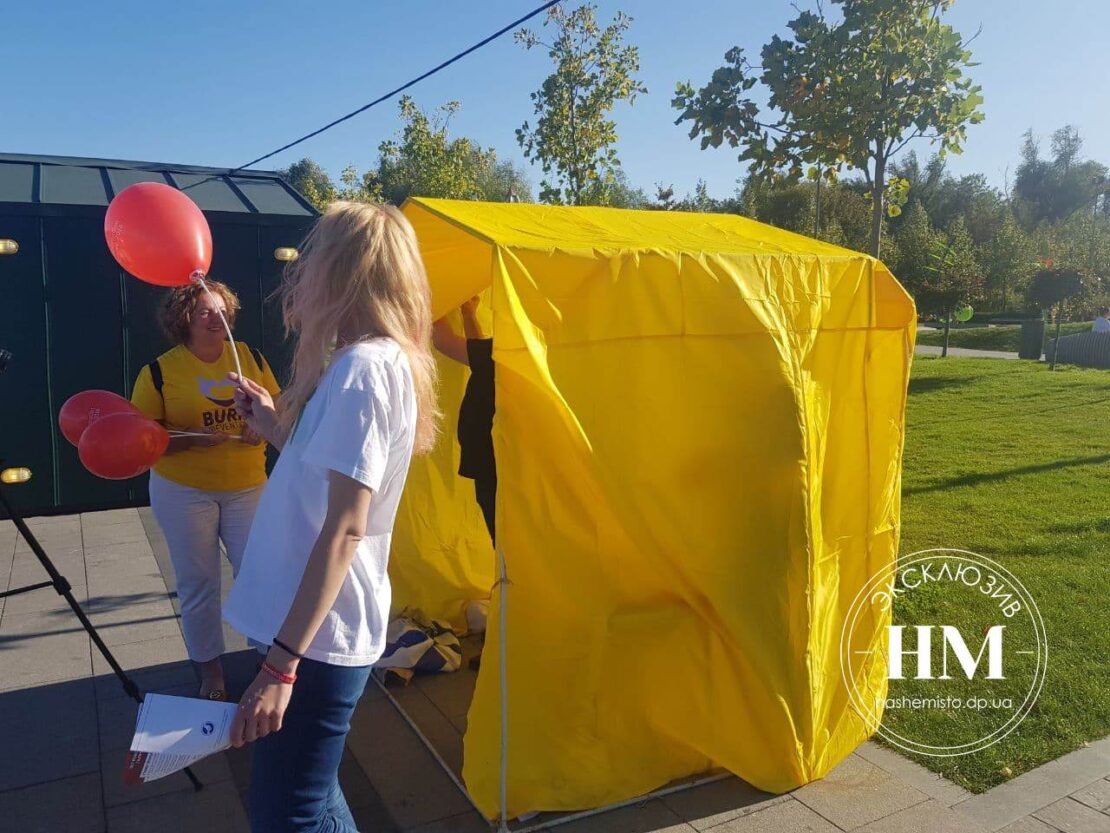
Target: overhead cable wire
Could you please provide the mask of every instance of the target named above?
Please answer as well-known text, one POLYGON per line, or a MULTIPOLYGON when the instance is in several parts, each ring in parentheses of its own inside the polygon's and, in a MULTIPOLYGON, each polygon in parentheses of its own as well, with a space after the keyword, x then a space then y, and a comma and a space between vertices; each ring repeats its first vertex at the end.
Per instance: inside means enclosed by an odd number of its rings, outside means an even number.
POLYGON ((513 29, 561 2, 563 0, 549 0, 533 10, 466 49, 460 52, 431 69, 360 107, 299 138, 236 168, 229 170, 227 175, 232 175, 304 142, 392 98, 485 46, 513 29))

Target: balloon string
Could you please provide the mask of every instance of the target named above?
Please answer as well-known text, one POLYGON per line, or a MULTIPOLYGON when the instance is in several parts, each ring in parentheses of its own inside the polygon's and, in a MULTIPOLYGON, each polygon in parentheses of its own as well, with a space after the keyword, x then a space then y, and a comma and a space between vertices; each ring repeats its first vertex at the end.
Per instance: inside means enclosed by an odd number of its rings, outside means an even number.
MULTIPOLYGON (((178 430, 168 430, 168 434, 172 437, 182 437, 186 436, 195 437, 209 437, 218 436, 210 433, 184 431, 178 430)), ((236 435, 230 434, 226 436, 230 439, 242 439, 242 435, 236 435)))
POLYGON ((235 365, 237 374, 240 379, 244 378, 239 360, 237 348, 229 326, 220 305, 207 285, 202 272, 197 271, 192 274, 191 278, 199 283, 207 294, 221 321, 228 339, 231 345, 233 358, 235 365))

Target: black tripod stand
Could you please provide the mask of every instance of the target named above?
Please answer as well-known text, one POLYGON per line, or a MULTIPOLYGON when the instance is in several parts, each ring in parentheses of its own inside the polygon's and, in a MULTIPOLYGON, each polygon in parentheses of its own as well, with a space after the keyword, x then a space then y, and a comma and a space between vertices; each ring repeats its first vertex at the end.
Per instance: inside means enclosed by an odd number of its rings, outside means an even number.
MULTIPOLYGON (((138 688, 118 663, 73 595, 70 583, 56 568, 20 515, 11 506, 0 485, 0 505, 14 524, 37 558, 44 569, 50 577, 50 581, 34 584, 0 593, 0 599, 36 590, 53 587, 58 594, 64 597, 85 630, 97 648, 111 667, 128 696, 141 704, 143 697, 138 688)), ((199 791, 203 786, 191 768, 185 767, 184 772, 193 785, 194 789, 199 791)))

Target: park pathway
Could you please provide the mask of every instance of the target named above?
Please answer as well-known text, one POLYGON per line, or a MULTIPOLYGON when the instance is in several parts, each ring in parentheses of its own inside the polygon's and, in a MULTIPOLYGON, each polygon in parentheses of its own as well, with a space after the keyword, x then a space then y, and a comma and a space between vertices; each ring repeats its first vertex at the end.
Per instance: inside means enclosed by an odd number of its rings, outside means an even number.
MULTIPOLYGON (((1020 356, 1015 352, 969 349, 965 348, 949 347, 948 354, 951 357, 984 358, 1017 360, 1020 356)), ((914 354, 921 356, 940 357, 942 348, 938 346, 924 345, 916 345, 914 354)))

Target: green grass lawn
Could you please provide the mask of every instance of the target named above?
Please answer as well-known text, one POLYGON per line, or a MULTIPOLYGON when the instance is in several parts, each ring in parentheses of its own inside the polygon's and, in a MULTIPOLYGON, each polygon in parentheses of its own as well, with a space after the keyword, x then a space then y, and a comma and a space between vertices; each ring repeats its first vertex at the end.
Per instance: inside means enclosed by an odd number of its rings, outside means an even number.
MULTIPOLYGON (((1063 367, 1053 373, 1039 363, 982 359, 917 357, 910 385, 904 465, 901 553, 936 547, 960 548, 983 554, 1009 568, 1034 596, 1045 622, 1049 644, 1048 675, 1035 708, 1013 734, 986 750, 958 758, 918 757, 919 762, 972 790, 981 791, 1110 733, 1110 372, 1063 367)), ((899 712, 892 718, 913 737, 930 737, 942 745, 987 717, 959 710, 954 714, 919 711, 899 712)), ((909 624, 938 601, 923 594, 895 607, 895 618, 909 624)), ((957 618, 937 622, 958 625, 961 610, 945 610, 940 614, 957 618)))
MULTIPOLYGON (((1019 348, 1021 325, 1000 325, 993 327, 978 327, 950 330, 949 347, 1017 352, 1019 348)), ((922 345, 943 346, 943 330, 919 332, 917 343, 922 345)), ((1091 322, 1062 323, 1061 336, 1090 331, 1091 322)), ((1047 324, 1046 329, 1047 337, 1055 337, 1055 325, 1047 324)))

